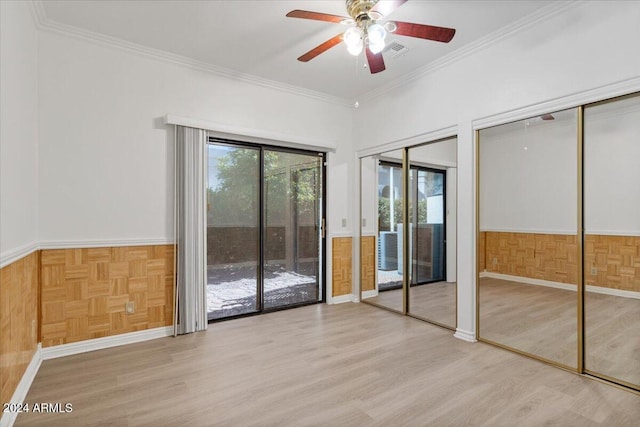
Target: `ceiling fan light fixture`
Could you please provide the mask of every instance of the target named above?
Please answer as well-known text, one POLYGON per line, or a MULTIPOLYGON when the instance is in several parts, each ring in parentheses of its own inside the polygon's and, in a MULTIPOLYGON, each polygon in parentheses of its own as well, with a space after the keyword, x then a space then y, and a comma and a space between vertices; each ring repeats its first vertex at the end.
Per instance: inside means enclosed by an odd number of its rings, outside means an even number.
POLYGON ((360 43, 353 45, 347 45, 347 50, 350 54, 354 56, 357 56, 362 52, 363 48, 363 44, 361 40, 360 43))
POLYGON ((377 43, 373 43, 369 42, 368 47, 370 51, 374 54, 377 54, 383 51, 385 47, 385 45, 384 41, 381 41, 377 43))
POLYGON ((384 28, 388 33, 392 33, 396 31, 397 30, 397 26, 395 22, 391 21, 386 21, 383 26, 384 28))
POLYGON ((376 45, 382 43, 384 46, 384 40, 386 36, 386 32, 384 28, 379 24, 375 23, 368 26, 367 31, 368 38, 370 46, 372 44, 376 45))
POLYGON ((358 27, 352 27, 345 31, 343 36, 343 40, 347 48, 348 52, 352 55, 357 56, 362 52, 363 46, 363 31, 358 27))

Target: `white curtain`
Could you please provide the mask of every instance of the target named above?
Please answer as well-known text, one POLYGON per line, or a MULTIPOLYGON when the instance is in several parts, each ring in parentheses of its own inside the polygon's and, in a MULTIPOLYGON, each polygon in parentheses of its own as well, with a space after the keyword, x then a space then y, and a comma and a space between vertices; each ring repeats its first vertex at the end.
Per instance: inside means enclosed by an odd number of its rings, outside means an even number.
POLYGON ((176 272, 177 278, 175 299, 176 303, 176 311, 174 311, 174 334, 185 334, 207 329, 206 276, 206 203, 207 161, 206 147, 207 137, 206 131, 182 126, 176 126, 175 168, 175 228, 177 248, 176 257, 176 272))

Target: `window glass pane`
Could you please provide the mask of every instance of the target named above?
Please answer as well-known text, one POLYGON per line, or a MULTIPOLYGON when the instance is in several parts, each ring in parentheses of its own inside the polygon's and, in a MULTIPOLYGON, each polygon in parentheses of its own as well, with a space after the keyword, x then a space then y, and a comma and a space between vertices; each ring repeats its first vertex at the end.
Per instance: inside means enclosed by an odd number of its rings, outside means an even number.
POLYGON ((258 311, 259 307, 257 297, 259 265, 259 150, 225 145, 208 144, 207 232, 207 296, 208 316, 210 320, 258 311))
POLYGON ((320 297, 319 281, 320 277, 320 235, 322 180, 322 156, 265 150, 264 158, 265 214, 264 251, 265 262, 264 273, 264 308, 269 309, 289 305, 318 301, 320 297))

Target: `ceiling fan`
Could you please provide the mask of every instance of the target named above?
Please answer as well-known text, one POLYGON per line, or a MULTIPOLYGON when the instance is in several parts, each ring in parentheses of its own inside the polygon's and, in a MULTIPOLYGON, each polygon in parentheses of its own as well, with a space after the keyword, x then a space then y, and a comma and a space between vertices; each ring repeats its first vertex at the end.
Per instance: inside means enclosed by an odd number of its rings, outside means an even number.
POLYGON ((392 12, 408 0, 346 0, 346 8, 350 18, 341 16, 302 10, 294 10, 285 15, 289 17, 307 19, 336 23, 350 26, 345 32, 337 35, 312 49, 298 58, 299 61, 307 62, 343 41, 352 55, 357 56, 365 49, 369 70, 373 74, 386 70, 382 54, 387 33, 448 43, 455 34, 456 29, 397 21, 387 21, 381 25, 377 21, 385 18, 392 12))

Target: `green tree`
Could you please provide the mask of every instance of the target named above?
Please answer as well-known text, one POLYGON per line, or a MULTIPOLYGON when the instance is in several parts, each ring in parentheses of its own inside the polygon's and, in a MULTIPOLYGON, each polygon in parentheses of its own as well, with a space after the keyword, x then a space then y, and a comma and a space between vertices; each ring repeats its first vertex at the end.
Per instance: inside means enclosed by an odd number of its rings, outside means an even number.
MULTIPOLYGON (((225 224, 249 225, 258 223, 259 208, 259 151, 250 149, 234 149, 217 158, 217 184, 215 188, 208 188, 209 216, 209 225, 225 224)), ((288 207, 297 206, 298 216, 315 214, 319 199, 320 181, 320 160, 308 156, 264 150, 264 195, 268 212, 268 218, 278 220, 286 217, 288 207)))

